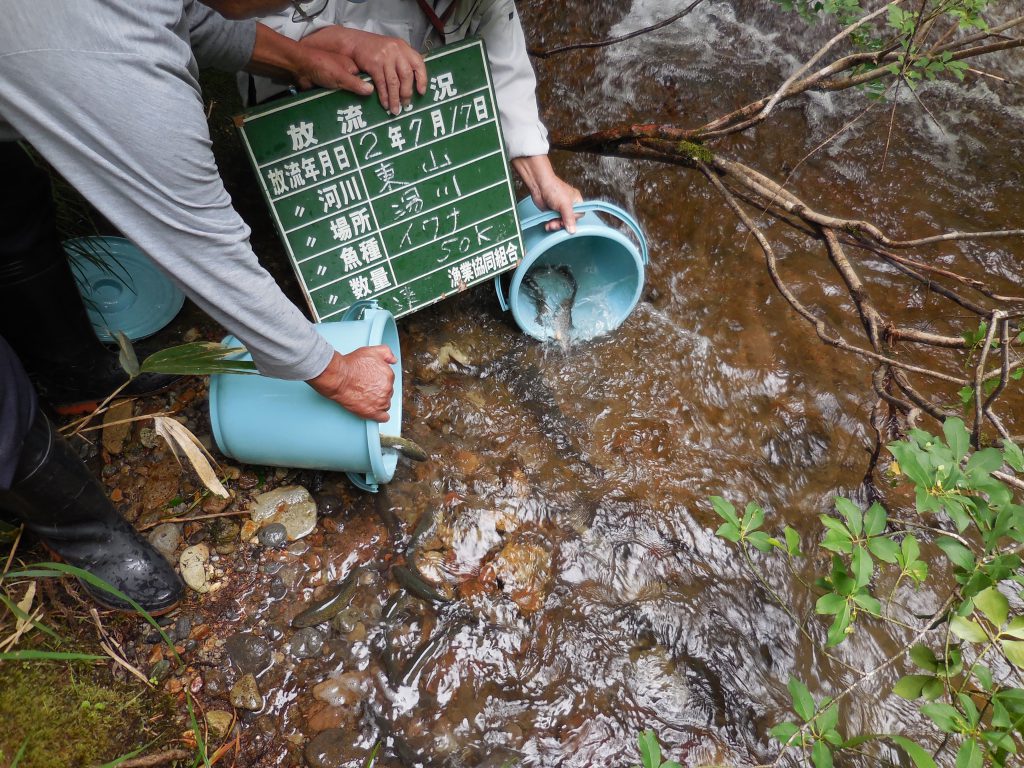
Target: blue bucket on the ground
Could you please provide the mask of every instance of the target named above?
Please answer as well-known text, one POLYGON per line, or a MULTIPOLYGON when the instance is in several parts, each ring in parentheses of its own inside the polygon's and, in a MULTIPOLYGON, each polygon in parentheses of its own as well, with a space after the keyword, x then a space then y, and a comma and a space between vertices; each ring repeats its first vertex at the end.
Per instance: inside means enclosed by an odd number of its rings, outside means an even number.
POLYGON ((564 228, 554 232, 545 232, 544 223, 560 217, 555 211, 540 212, 529 197, 517 204, 526 255, 511 277, 496 277, 495 287, 502 310, 511 311, 518 326, 527 334, 543 341, 553 338, 553 330, 538 323, 538 308, 535 299, 523 286, 523 280, 532 271, 542 267, 569 269, 578 287, 571 313, 574 340, 587 340, 619 328, 639 301, 644 283, 645 267, 649 260, 646 237, 633 217, 617 206, 599 200, 574 205, 574 210, 584 215, 576 221, 576 234, 569 234, 564 228), (623 222, 637 239, 635 243, 601 219, 598 212, 611 214, 623 222))
MULTIPOLYGON (((347 472, 354 485, 376 493, 379 485, 391 481, 397 465, 397 452, 381 450, 380 436, 400 436, 402 412, 402 377, 399 341, 394 317, 374 301, 362 301, 352 306, 339 322, 318 323, 317 330, 339 352, 347 354, 360 347, 386 344, 398 360, 393 366, 395 381, 388 422, 382 424, 361 418, 318 394, 303 381, 288 381, 256 375, 216 374, 211 376, 209 403, 212 431, 218 447, 226 456, 251 464, 347 472)), ((227 336, 222 343, 228 347, 241 345, 233 336, 227 336)), ((238 359, 252 359, 247 353, 238 359)))

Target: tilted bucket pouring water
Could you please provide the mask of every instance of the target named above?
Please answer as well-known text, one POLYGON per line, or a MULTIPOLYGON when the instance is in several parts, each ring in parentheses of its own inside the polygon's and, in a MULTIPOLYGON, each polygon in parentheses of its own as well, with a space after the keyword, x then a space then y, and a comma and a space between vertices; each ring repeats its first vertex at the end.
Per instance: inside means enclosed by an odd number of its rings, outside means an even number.
POLYGON ((546 232, 543 224, 559 217, 556 211, 541 212, 528 197, 517 205, 525 247, 524 259, 512 274, 495 278, 495 287, 502 310, 511 311, 518 326, 527 334, 543 341, 554 338, 554 329, 538 322, 538 306, 535 298, 523 283, 527 276, 545 268, 567 268, 576 284, 575 297, 571 312, 573 340, 587 340, 619 328, 639 301, 644 283, 645 267, 649 260, 647 240, 634 218, 617 206, 601 201, 591 201, 575 205, 574 210, 584 215, 577 221, 575 235, 563 230, 546 232), (598 212, 608 213, 622 221, 637 239, 635 243, 602 220, 598 212))
MULTIPOLYGON (((398 360, 393 366, 395 381, 388 422, 381 424, 357 416, 318 394, 304 382, 275 379, 258 375, 216 374, 211 377, 209 398, 210 416, 213 435, 221 452, 239 461, 252 464, 346 472, 353 483, 364 490, 377 492, 379 485, 391 481, 397 465, 397 452, 381 450, 380 436, 400 436, 402 412, 402 375, 398 334, 393 316, 374 301, 362 301, 352 306, 339 322, 319 323, 316 330, 339 352, 347 354, 360 347, 386 344, 398 360)), ((222 342, 227 346, 236 346, 240 343, 230 335, 222 342)), ((239 359, 252 359, 247 353, 239 359)))

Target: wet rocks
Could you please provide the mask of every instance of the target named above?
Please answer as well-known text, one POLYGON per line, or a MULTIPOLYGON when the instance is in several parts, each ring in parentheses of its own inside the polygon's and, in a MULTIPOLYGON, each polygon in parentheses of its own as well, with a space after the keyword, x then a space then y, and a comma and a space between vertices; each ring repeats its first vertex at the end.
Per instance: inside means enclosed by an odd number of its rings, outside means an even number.
POLYGON ((512 537, 491 561, 486 564, 480 575, 480 583, 499 589, 515 602, 523 613, 533 613, 543 607, 551 581, 552 571, 552 554, 550 544, 538 533, 512 537))
POLYGON ((260 528, 273 523, 279 523, 285 527, 289 541, 300 539, 312 532, 315 527, 317 518, 317 506, 308 491, 301 486, 284 486, 257 496, 250 513, 251 519, 243 533, 251 538, 260 528))
POLYGON ((345 502, 339 495, 328 493, 318 495, 317 502, 321 516, 330 517, 337 516, 345 510, 346 506, 345 502))
POLYGON ((325 639, 322 633, 312 627, 308 627, 296 631, 289 644, 289 649, 292 656, 297 659, 303 659, 316 657, 321 653, 325 639))
POLYGON ((232 688, 229 695, 230 702, 235 708, 254 712, 263 709, 264 701, 254 676, 246 673, 232 688))
POLYGON ((327 678, 313 688, 313 697, 333 707, 353 707, 367 694, 368 682, 363 673, 350 672, 334 677, 327 678))
POLYGON ((224 650, 231 661, 242 673, 260 674, 269 668, 273 661, 273 652, 269 643, 264 639, 251 633, 239 633, 227 639, 224 645, 224 650))
POLYGON ((353 736, 343 728, 332 728, 319 732, 306 746, 304 750, 304 757, 309 768, 335 768, 345 762, 349 756, 349 751, 353 736))
POLYGON ((285 526, 281 523, 270 523, 260 529, 257 538, 260 544, 265 547, 273 549, 278 549, 284 547, 288 540, 288 532, 285 526))
POLYGON ((198 543, 185 549, 180 555, 179 564, 182 578, 189 587, 202 594, 211 591, 206 570, 209 561, 210 551, 206 544, 198 543))
POLYGON ((233 724, 234 718, 231 713, 221 710, 214 710, 206 713, 206 721, 211 741, 217 742, 225 738, 228 734, 233 724))
POLYGON ((182 540, 181 526, 171 523, 165 523, 154 528, 148 537, 151 544, 162 554, 169 559, 173 557, 182 540))

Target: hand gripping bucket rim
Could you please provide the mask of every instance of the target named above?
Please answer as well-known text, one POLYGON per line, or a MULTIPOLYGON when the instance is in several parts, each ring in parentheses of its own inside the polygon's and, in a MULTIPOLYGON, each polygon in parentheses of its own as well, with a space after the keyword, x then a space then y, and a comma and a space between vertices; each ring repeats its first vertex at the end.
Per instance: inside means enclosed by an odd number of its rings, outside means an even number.
MULTIPOLYGON (((363 331, 354 348, 389 343, 399 362, 392 366, 396 375, 395 390, 389 412, 391 419, 384 424, 358 417, 317 394, 302 382, 276 380, 260 375, 215 374, 211 376, 209 406, 212 433, 219 448, 226 455, 247 463, 345 472, 354 485, 366 491, 377 492, 380 484, 390 482, 397 466, 397 454, 383 451, 379 442, 382 433, 400 437, 402 408, 400 353, 394 316, 370 299, 352 304, 339 321, 318 324, 318 329, 330 329, 332 334, 342 334, 342 323, 365 321, 358 330, 346 326, 345 331, 363 331), (261 432, 248 429, 245 417, 263 418, 264 413, 252 414, 259 405, 258 397, 263 397, 262 405, 284 400, 293 411, 291 417, 319 424, 321 418, 336 419, 340 428, 318 442, 315 434, 303 434, 304 441, 310 444, 308 455, 295 456, 295 446, 281 447, 288 439, 286 434, 277 448, 286 459, 268 458, 268 427, 261 432), (331 460, 340 461, 338 438, 345 444, 344 448, 359 455, 347 466, 331 465, 331 460), (231 397, 253 401, 249 403, 231 403, 231 397), (293 393, 287 389, 294 385, 302 386, 293 393), (240 386, 238 379, 251 380, 240 386), (365 454, 359 449, 364 444, 365 454)), ((222 343, 238 343, 234 337, 227 336, 222 343)), ((250 355, 244 352, 239 359, 250 359, 250 355)), ((352 345, 352 338, 344 338, 345 343, 352 345)), ((286 418, 278 415, 279 422, 286 418)))
POLYGON ((643 288, 645 267, 649 264, 649 251, 646 237, 635 219, 620 207, 604 201, 589 201, 575 204, 573 210, 584 215, 577 223, 577 233, 571 234, 564 229, 543 234, 538 242, 525 242, 533 239, 529 233, 533 228, 560 217, 557 211, 538 211, 529 198, 523 198, 517 207, 520 216, 526 254, 517 268, 513 271, 506 295, 502 282, 503 275, 497 276, 494 281, 497 296, 503 312, 511 310, 516 323, 526 333, 540 340, 547 339, 536 322, 521 313, 518 298, 523 281, 537 262, 551 250, 574 239, 593 237, 618 244, 635 261, 636 283, 627 303, 620 308, 619 315, 609 327, 591 333, 583 338, 592 338, 618 327, 628 316, 639 300, 643 288), (610 213, 623 222, 636 238, 639 245, 639 254, 635 244, 621 233, 604 223, 598 216, 585 215, 596 212, 610 213))

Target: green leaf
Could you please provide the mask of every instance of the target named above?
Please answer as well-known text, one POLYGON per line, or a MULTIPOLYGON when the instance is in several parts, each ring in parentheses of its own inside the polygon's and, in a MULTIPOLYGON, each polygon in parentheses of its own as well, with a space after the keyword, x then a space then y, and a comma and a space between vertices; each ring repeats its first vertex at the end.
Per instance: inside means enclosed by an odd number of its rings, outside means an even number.
POLYGON ((833 703, 829 703, 817 716, 817 729, 821 732, 833 731, 838 723, 839 713, 839 706, 833 703))
POLYGON ((747 535, 746 540, 755 548, 762 552, 769 552, 774 544, 781 546, 777 540, 771 537, 765 531, 753 531, 747 535))
POLYGON ((983 751, 974 738, 969 738, 965 740, 957 754, 955 764, 957 768, 982 768, 983 762, 983 751))
POLYGON ((770 735, 784 745, 789 745, 791 739, 798 734, 800 729, 797 725, 791 722, 783 722, 770 729, 770 735))
POLYGON ((966 475, 976 479, 989 475, 994 471, 998 470, 1003 465, 1003 458, 1002 454, 999 450, 990 447, 976 452, 970 457, 964 470, 966 475))
POLYGON ((117 342, 119 349, 119 354, 118 359, 121 366, 131 379, 136 378, 140 372, 140 366, 134 349, 130 340, 122 331, 118 330, 112 334, 117 342))
POLYGON ((742 528, 747 531, 751 531, 760 527, 764 520, 765 514, 762 508, 754 502, 751 502, 746 505, 744 516, 742 523, 742 528))
POLYGON ((887 522, 887 514, 885 509, 879 503, 875 502, 869 508, 865 516, 864 526, 865 536, 872 537, 880 535, 885 529, 887 522))
POLYGON ((1003 635, 1012 637, 1017 639, 1024 640, 1024 617, 1014 617, 1002 631, 1003 635))
POLYGON ((716 530, 716 535, 731 542, 736 543, 740 540, 741 536, 739 529, 734 523, 724 523, 716 530))
POLYGON ((833 615, 839 613, 846 605, 846 598, 833 592, 830 592, 820 597, 816 602, 815 609, 817 614, 828 615, 833 615))
POLYGON ((853 601, 863 610, 872 615, 877 616, 881 616, 881 603, 864 588, 853 595, 853 601))
POLYGON ((921 644, 917 644, 911 648, 909 654, 911 659, 918 667, 931 672, 937 672, 940 666, 939 662, 933 651, 929 648, 921 644))
POLYGON ((661 764, 661 768, 682 768, 681 764, 675 761, 667 761, 661 764))
POLYGON ((899 550, 899 545, 894 541, 884 536, 874 536, 868 540, 867 545, 869 550, 875 557, 884 562, 892 564, 897 562, 897 554, 899 550))
POLYGON ((738 528, 740 527, 740 522, 733 505, 720 496, 712 496, 709 500, 711 501, 714 511, 727 522, 738 528))
POLYGON ((234 374, 257 374, 258 370, 253 362, 240 359, 247 351, 240 347, 226 347, 219 343, 207 342, 193 342, 158 351, 145 359, 140 367, 141 372, 187 375, 234 374))
POLYGON ((842 643, 849 634, 852 617, 852 609, 848 601, 843 609, 836 617, 829 629, 826 643, 827 647, 833 647, 842 643))
POLYGON ((982 664, 976 664, 974 668, 974 674, 983 689, 987 691, 991 691, 993 686, 993 679, 991 670, 986 666, 982 664))
POLYGON ((927 701, 934 701, 942 696, 945 692, 945 684, 941 678, 937 677, 926 683, 922 690, 922 697, 927 701))
POLYGON ((1001 647, 1004 655, 1009 661, 1019 668, 1024 668, 1024 641, 1002 640, 1001 647))
POLYGON ((863 515, 859 507, 853 502, 848 499, 841 497, 836 497, 834 501, 836 509, 842 514, 853 537, 860 537, 864 531, 863 522, 863 515))
POLYGON ((794 710, 804 721, 808 721, 813 717, 815 708, 813 700, 807 688, 801 681, 794 677, 790 677, 789 681, 787 686, 792 698, 794 710))
POLYGON ((1005 462, 1017 472, 1024 472, 1024 451, 1014 443, 1008 440, 1003 440, 1003 457, 1005 462))
POLYGON ((997 629, 1006 624, 1009 610, 1008 599, 993 586, 978 593, 974 598, 974 603, 976 607, 997 629))
POLYGON ((915 768, 936 768, 936 764, 930 754, 915 742, 905 737, 897 735, 893 735, 888 738, 898 746, 910 757, 914 764, 915 768))
POLYGON ((953 634, 960 638, 969 642, 978 643, 984 643, 988 639, 983 629, 977 622, 958 616, 954 616, 950 622, 950 628, 953 634))
POLYGON ((969 450, 970 444, 970 435, 961 418, 955 417, 947 419, 943 425, 943 431, 948 445, 956 462, 959 463, 969 450))
POLYGON ((815 768, 832 768, 833 762, 832 753, 827 744, 822 741, 817 741, 812 748, 811 756, 815 768))
POLYGON ((973 554, 968 548, 956 541, 950 538, 941 536, 936 539, 935 543, 946 555, 954 564, 967 571, 973 571, 975 564, 975 559, 973 554))
POLYGON ((638 744, 644 768, 660 768, 661 760, 661 752, 660 745, 656 736, 652 730, 648 729, 640 733, 638 737, 638 744))
POLYGON ((928 682, 938 679, 933 676, 916 674, 904 676, 900 679, 893 688, 892 693, 902 698, 909 700, 915 700, 921 696, 924 687, 928 682))
POLYGON ((960 732, 965 724, 962 717, 952 706, 942 703, 933 703, 922 706, 920 711, 932 720, 943 732, 950 733, 955 733, 960 732))
POLYGON ((786 525, 784 532, 787 547, 787 551, 791 557, 796 557, 801 556, 800 547, 800 537, 798 532, 790 526, 786 525))
POLYGON ((862 587, 870 582, 873 571, 873 562, 869 553, 862 547, 856 547, 853 552, 851 562, 852 570, 852 574, 855 580, 856 587, 862 587))
POLYGON ((921 451, 906 441, 889 444, 889 450, 897 460, 902 471, 916 486, 930 488, 932 484, 931 476, 923 467, 918 456, 921 451))

